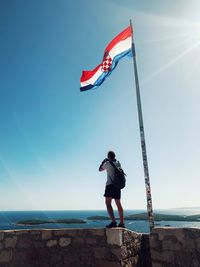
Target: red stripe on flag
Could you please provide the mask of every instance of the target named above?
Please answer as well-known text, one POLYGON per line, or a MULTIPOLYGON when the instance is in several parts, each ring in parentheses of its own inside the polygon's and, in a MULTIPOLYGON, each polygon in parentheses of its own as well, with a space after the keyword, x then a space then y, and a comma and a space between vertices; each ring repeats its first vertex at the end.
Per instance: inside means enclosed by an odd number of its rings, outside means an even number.
POLYGON ((131 36, 131 28, 129 25, 128 27, 115 37, 108 45, 105 50, 106 51, 108 51, 109 52, 117 43, 126 39, 131 36))
POLYGON ((94 77, 94 75, 98 70, 101 64, 99 64, 94 70, 88 71, 82 71, 82 75, 80 79, 80 82, 83 82, 90 79, 93 75, 94 77))

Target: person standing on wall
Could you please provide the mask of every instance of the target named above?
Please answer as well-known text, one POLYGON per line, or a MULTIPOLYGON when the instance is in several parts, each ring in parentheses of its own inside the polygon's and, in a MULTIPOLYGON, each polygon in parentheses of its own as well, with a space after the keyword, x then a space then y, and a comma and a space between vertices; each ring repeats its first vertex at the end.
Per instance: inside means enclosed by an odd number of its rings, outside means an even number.
POLYGON ((114 164, 117 168, 121 168, 121 164, 120 163, 115 157, 116 157, 114 152, 113 151, 109 151, 107 155, 107 158, 103 160, 99 168, 99 171, 103 171, 106 170, 107 172, 107 179, 105 191, 104 195, 105 199, 105 201, 108 213, 112 222, 108 225, 107 224, 106 228, 121 227, 125 228, 124 221, 123 206, 122 208, 121 201, 121 189, 118 188, 114 186, 113 182, 115 174, 115 168, 111 165, 114 164), (112 199, 114 199, 118 210, 120 221, 120 222, 117 226, 116 220, 112 206, 112 199))

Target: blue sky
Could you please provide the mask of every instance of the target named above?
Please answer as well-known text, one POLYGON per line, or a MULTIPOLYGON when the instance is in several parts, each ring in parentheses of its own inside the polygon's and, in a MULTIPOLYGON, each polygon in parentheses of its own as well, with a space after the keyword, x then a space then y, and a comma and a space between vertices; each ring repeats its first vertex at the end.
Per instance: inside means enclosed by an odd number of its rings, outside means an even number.
POLYGON ((196 0, 159 1, 107 0, 98 1, 46 0, 0 0, 0 7, 0 147, 0 210, 11 210, 104 209, 103 192, 106 178, 105 174, 97 171, 99 165, 110 149, 115 151, 127 175, 127 186, 123 191, 122 201, 126 209, 146 209, 146 200, 137 111, 132 59, 124 58, 109 78, 96 90, 79 93, 79 81, 82 70, 92 69, 100 63, 106 46, 121 30, 128 26, 130 17, 133 22, 146 138, 153 202, 154 208, 168 208, 188 206, 199 206, 199 162, 200 108, 199 104, 200 94, 199 86, 200 50, 200 22, 199 13, 200 3, 196 0))

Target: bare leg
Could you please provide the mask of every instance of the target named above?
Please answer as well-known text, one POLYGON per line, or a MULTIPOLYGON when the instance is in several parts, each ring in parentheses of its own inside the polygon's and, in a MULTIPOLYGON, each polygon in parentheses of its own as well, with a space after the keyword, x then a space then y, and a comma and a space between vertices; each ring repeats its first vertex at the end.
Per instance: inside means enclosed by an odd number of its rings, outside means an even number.
POLYGON ((107 210, 111 220, 115 223, 116 221, 113 210, 111 203, 112 202, 112 198, 108 197, 107 196, 105 200, 106 204, 107 210))
POLYGON ((120 219, 120 224, 124 224, 124 220, 123 209, 121 204, 120 199, 115 199, 115 202, 117 206, 120 219))

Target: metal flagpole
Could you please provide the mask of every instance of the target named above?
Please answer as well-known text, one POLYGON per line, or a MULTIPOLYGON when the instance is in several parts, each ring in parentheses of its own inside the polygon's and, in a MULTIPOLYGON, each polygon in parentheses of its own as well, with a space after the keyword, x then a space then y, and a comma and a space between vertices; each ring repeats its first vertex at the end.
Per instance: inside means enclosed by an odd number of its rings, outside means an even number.
POLYGON ((146 148, 145 137, 143 122, 142 110, 140 94, 139 83, 137 68, 136 57, 134 41, 133 36, 133 32, 132 21, 130 20, 131 31, 132 39, 132 51, 133 59, 134 71, 136 90, 137 101, 138 113, 139 121, 140 135, 142 152, 143 162, 145 181, 146 192, 147 200, 147 209, 150 231, 154 228, 154 220, 152 202, 151 191, 149 174, 147 156, 146 148))

